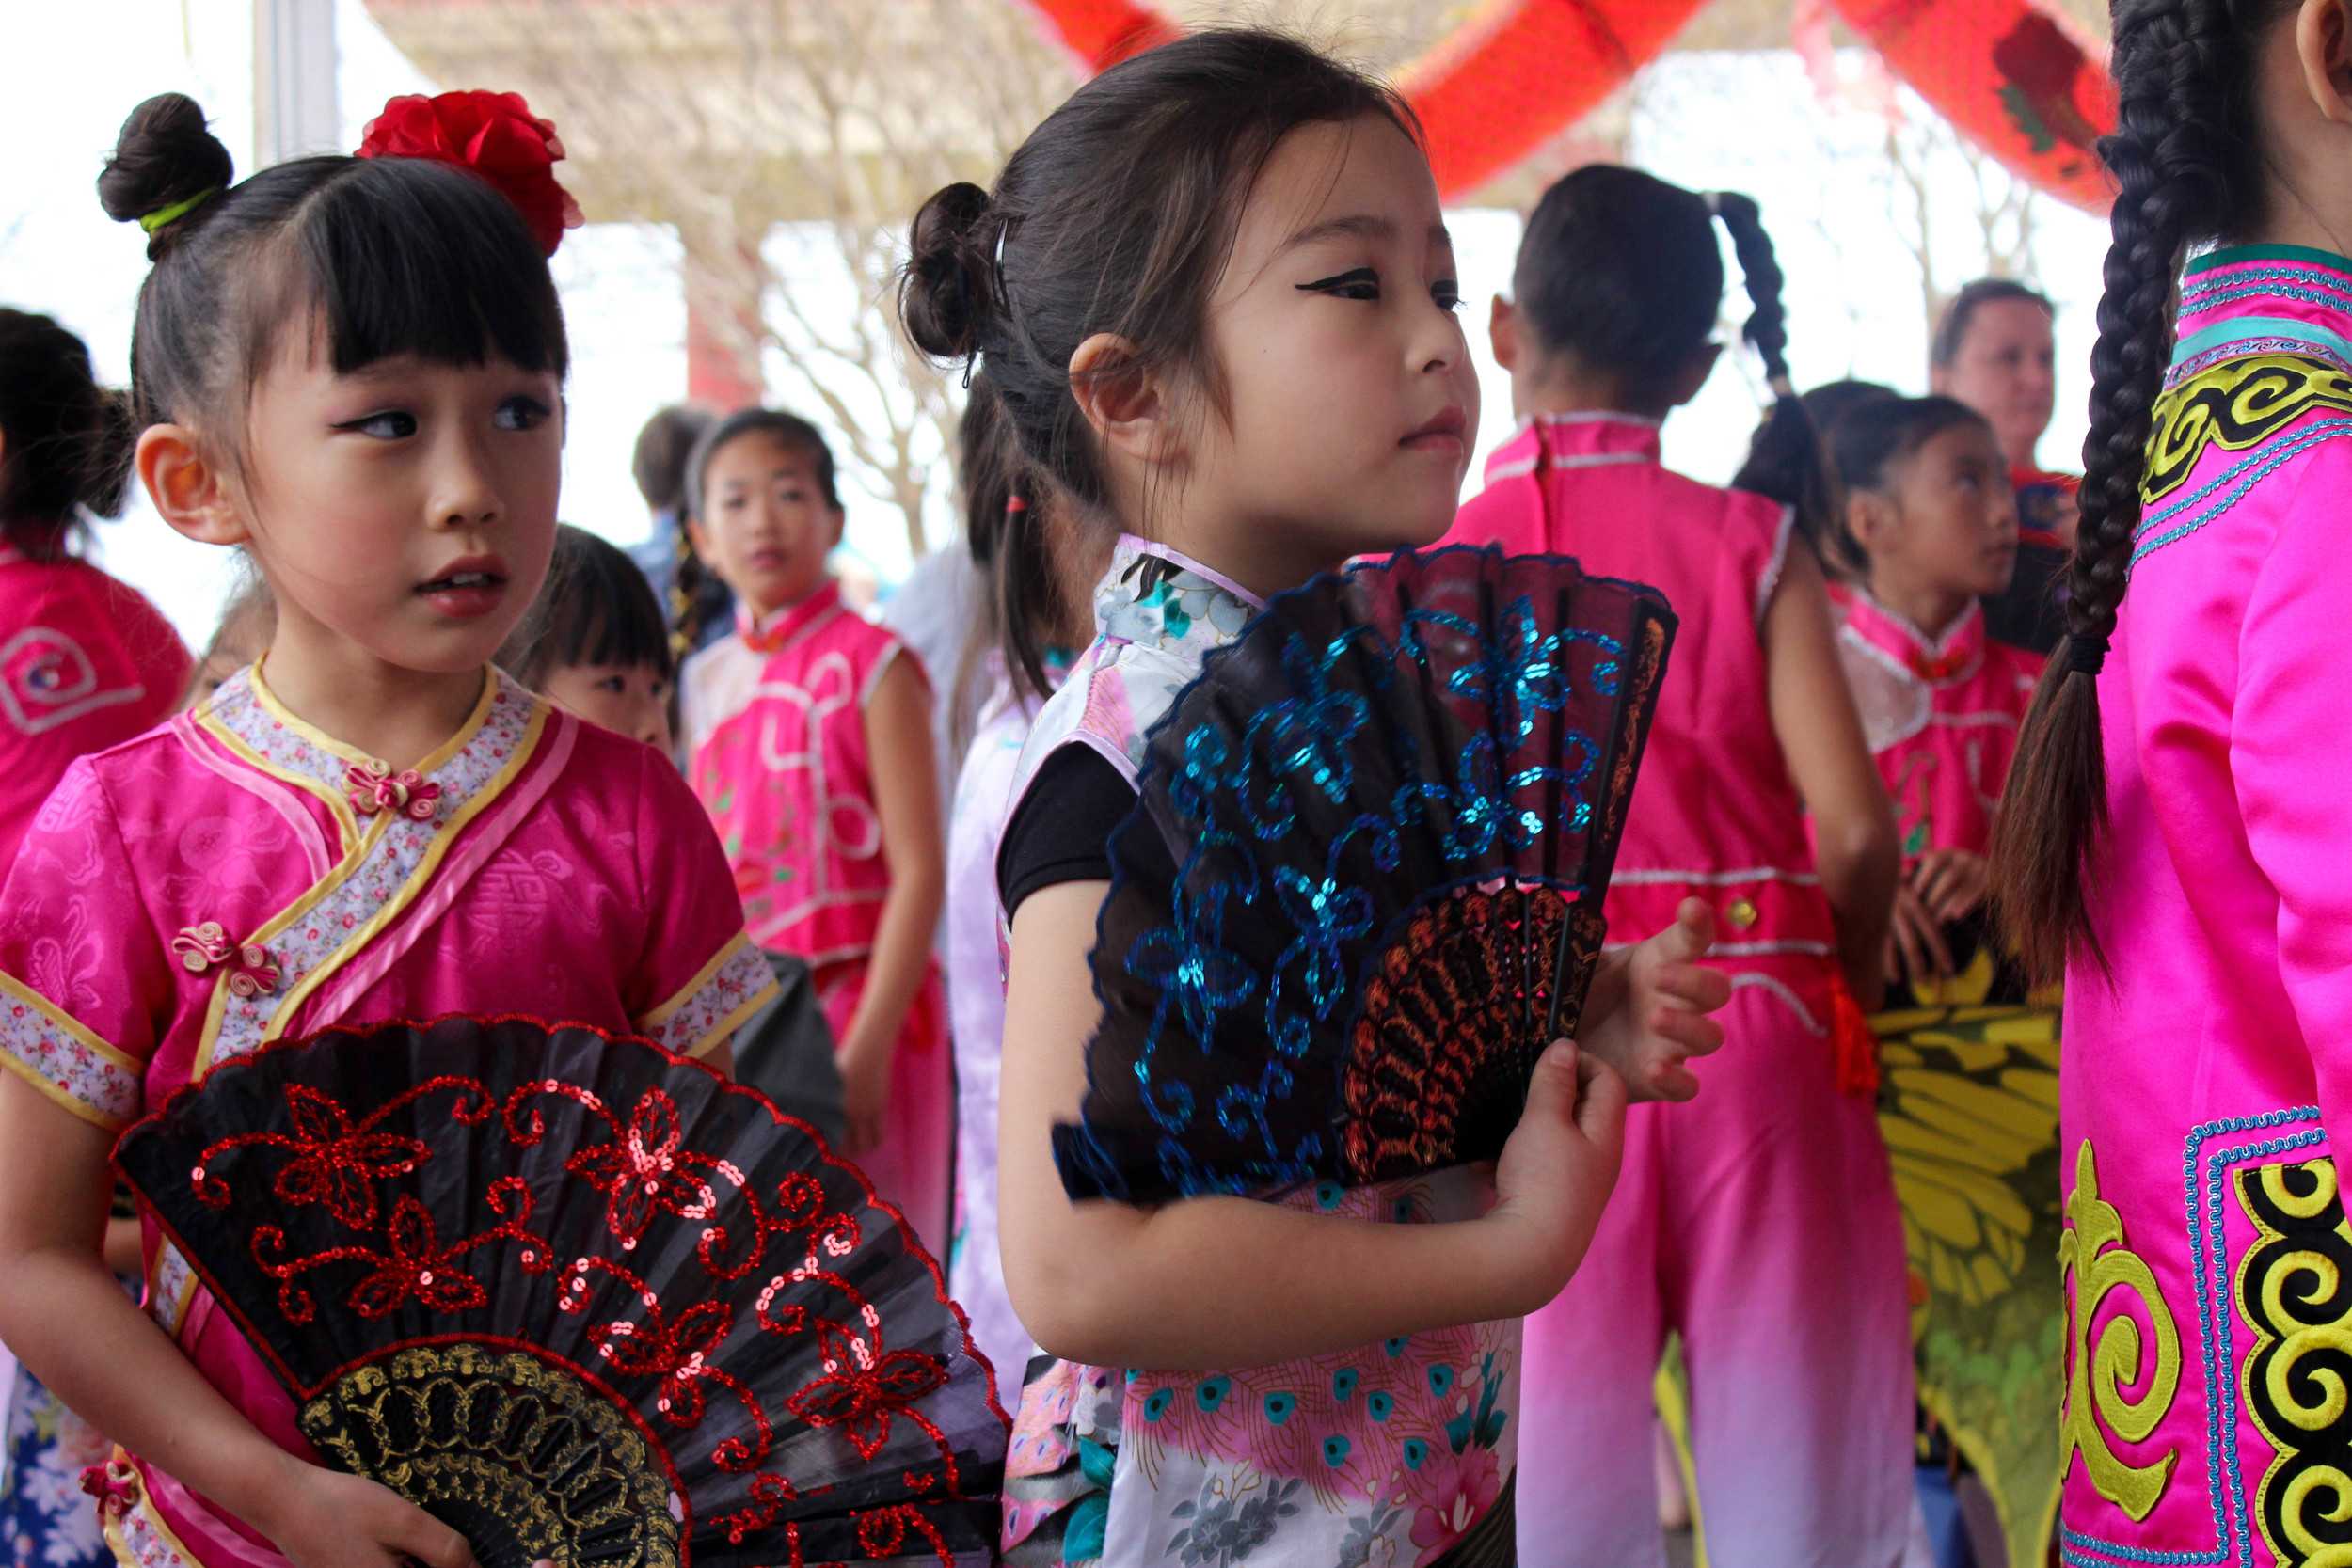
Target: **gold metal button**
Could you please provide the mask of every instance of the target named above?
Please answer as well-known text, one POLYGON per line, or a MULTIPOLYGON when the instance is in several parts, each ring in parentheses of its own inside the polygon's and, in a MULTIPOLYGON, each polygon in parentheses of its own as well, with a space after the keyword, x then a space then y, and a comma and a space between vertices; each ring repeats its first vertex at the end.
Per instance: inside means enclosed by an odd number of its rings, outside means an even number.
POLYGON ((1760 911, 1753 900, 1743 897, 1731 904, 1726 911, 1726 916, 1733 928, 1743 931, 1755 927, 1760 917, 1760 911))

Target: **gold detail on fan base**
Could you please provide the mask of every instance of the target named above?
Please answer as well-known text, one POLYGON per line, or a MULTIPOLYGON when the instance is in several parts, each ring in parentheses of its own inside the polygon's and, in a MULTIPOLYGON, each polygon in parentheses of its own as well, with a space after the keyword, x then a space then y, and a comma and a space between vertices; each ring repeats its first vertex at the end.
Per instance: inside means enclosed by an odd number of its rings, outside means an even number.
POLYGON ((2242 1170, 2235 1178, 2237 1201, 2258 1234, 2238 1267, 2235 1305, 2255 1341, 2240 1373, 2245 1409, 2276 1455, 2255 1490, 2254 1520, 2280 1568, 2344 1568, 2352 1562, 2352 1526, 2344 1515, 2352 1493, 2352 1403, 2344 1379, 2352 1355, 2352 1228, 2347 1228, 2334 1162, 2325 1158, 2296 1164, 2271 1164, 2242 1170))
POLYGON ((465 1534, 485 1568, 550 1560, 559 1568, 677 1568, 680 1547, 667 1472, 650 1442, 607 1393, 535 1356, 470 1343, 404 1349, 348 1372, 301 1410, 298 1423, 307 1438, 337 1467, 378 1481, 465 1534))
POLYGON ((2075 1184, 2066 1202, 2066 1224, 2058 1250, 2067 1322, 2067 1386, 2060 1416, 2061 1473, 2079 1452, 2093 1488, 2135 1521, 2145 1520, 2166 1490, 2180 1457, 2177 1446, 2151 1465, 2129 1465, 2109 1448, 2108 1433, 2134 1444, 2147 1441, 2169 1411, 2177 1393, 2182 1361, 2178 1330, 2148 1263, 2126 1246, 2119 1212, 2099 1197, 2093 1147, 2086 1139, 2078 1148, 2075 1184), (2153 1347, 2144 1344, 2138 1321, 2120 1310, 2092 1341, 2091 1324, 2103 1303, 2117 1291, 2126 1292, 2145 1313, 2153 1347), (2136 1399, 2125 1390, 2145 1385, 2136 1399))

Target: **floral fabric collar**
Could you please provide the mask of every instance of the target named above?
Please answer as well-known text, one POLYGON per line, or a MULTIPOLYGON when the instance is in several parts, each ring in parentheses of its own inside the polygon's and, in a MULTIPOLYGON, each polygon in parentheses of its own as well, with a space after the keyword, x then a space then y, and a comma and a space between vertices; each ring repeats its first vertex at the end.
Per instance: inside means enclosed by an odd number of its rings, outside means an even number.
POLYGON ((1105 640, 1169 653, 1192 652, 1196 659, 1210 648, 1235 638, 1264 602, 1231 579, 1168 547, 1125 534, 1115 548, 1110 566, 1097 587, 1094 603, 1099 635, 1105 640))

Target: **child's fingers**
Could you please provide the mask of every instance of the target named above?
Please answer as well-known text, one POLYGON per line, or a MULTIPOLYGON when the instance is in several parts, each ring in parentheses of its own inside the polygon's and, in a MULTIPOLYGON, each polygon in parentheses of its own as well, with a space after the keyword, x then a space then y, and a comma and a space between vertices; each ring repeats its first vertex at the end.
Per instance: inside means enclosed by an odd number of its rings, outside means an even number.
POLYGON ((1575 1119, 1581 1061, 1585 1060, 1572 1040, 1565 1037, 1554 1041, 1538 1058, 1529 1085, 1522 1120, 1566 1123, 1575 1119))
POLYGON ((1580 1089, 1575 1107, 1575 1123, 1587 1139, 1613 1147, 1621 1137, 1629 1098, 1626 1083, 1600 1059, 1585 1055, 1577 1063, 1576 1071, 1580 1089))
POLYGON ((1675 924, 1664 934, 1665 941, 1661 945, 1660 956, 1670 962, 1689 962, 1706 956, 1716 937, 1716 919, 1712 908, 1705 901, 1695 898, 1686 898, 1678 906, 1675 924))
POLYGON ((1696 963, 1683 963, 1661 967, 1653 977, 1654 989, 1667 1000, 1695 1012, 1709 1013, 1719 1010, 1728 1004, 1733 990, 1730 975, 1696 963))
POLYGON ((1725 1037, 1725 1031, 1721 1023, 1705 1015, 1671 1007, 1660 1007, 1649 1022, 1649 1031, 1691 1055, 1708 1054, 1721 1047, 1725 1037))
POLYGON ((1679 1063, 1668 1063, 1652 1075, 1651 1090, 1656 1099, 1674 1103, 1687 1102, 1697 1096, 1701 1085, 1697 1076, 1679 1063))

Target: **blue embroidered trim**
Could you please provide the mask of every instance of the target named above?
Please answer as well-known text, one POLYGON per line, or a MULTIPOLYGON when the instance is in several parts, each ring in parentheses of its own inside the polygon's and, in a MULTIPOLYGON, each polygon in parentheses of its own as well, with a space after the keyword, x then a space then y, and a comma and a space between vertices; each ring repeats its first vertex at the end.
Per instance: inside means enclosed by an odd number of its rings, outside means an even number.
POLYGON ((2229 1561, 2251 1563, 2248 1515, 2237 1461, 2237 1400, 2231 1376, 2234 1358, 2229 1318, 2229 1259, 2224 1242, 2225 1199, 2230 1168, 2327 1142, 2324 1129, 2261 1140, 2215 1152, 2203 1175, 2206 1203, 2201 1218, 2199 1200, 2200 1161, 2210 1140, 2318 1120, 2318 1107, 2303 1106, 2205 1123, 2192 1128, 2185 1139, 2183 1161, 2185 1208, 2191 1252, 2206 1401, 2208 1488, 2218 1544, 2206 1552, 2163 1552, 2115 1544, 2059 1527, 2061 1560, 2070 1568, 2110 1568, 2113 1563, 2147 1564, 2152 1568, 2197 1568, 2229 1561))
POLYGON ((2228 347, 2242 355, 2249 352, 2248 345, 2251 341, 2281 339, 2325 352, 2333 357, 2352 356, 2352 340, 2328 328, 2284 317, 2248 315, 2228 319, 2180 338, 2175 347, 2175 361, 2217 348, 2228 347))
POLYGON ((2233 509, 2260 482, 2289 460, 2314 446, 2352 433, 2352 420, 2338 419, 2306 426, 2247 457, 2177 504, 2142 522, 2129 563, 2135 566, 2149 555, 2198 531, 2233 509), (2238 487, 2213 509, 2191 521, 2155 533, 2150 531, 2182 514, 2223 487, 2235 483, 2238 487))
POLYGON ((2259 338, 2234 341, 2175 361, 2165 373, 2164 388, 2168 392, 2213 367, 2241 358, 2268 355, 2284 354, 2313 359, 2352 374, 2352 358, 2299 339, 2279 338, 2259 338))
POLYGON ((2250 297, 2276 297, 2352 313, 2352 282, 2340 283, 2326 291, 2297 285, 2286 279, 2312 277, 2313 273, 2298 269, 2269 269, 2241 276, 2185 295, 2179 314, 2185 319, 2219 306, 2250 297))

